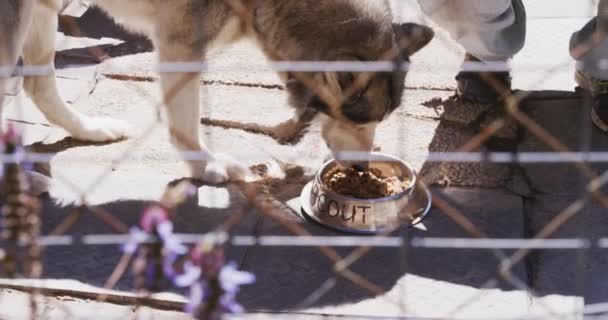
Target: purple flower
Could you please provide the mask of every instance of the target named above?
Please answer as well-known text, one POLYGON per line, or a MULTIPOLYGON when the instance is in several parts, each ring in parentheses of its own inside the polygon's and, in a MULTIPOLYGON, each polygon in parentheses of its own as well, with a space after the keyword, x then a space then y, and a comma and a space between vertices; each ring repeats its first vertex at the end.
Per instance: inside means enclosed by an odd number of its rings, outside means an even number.
POLYGON ((190 293, 189 300, 185 307, 184 311, 190 314, 194 314, 201 304, 201 303, 205 298, 205 294, 204 283, 200 282, 194 282, 190 287, 190 293))
POLYGON ((160 223, 169 221, 168 215, 167 211, 163 208, 157 205, 153 205, 144 210, 144 212, 140 220, 140 225, 145 232, 151 233, 155 232, 156 228, 160 223))
POLYGON ((190 261, 185 261, 183 269, 184 272, 182 274, 175 277, 174 280, 175 285, 179 287, 188 287, 194 285, 200 278, 202 274, 200 267, 196 266, 190 261))
POLYGON ((130 236, 129 240, 122 246, 122 251, 128 254, 132 255, 137 251, 139 244, 143 243, 148 238, 148 234, 144 232, 140 229, 137 227, 132 227, 129 232, 130 236))
MULTIPOLYGON (((1 143, 0 144, 0 153, 11 155, 13 156, 14 162, 15 164, 20 165, 27 171, 31 171, 33 168, 33 163, 25 161, 27 157, 26 152, 22 144, 22 133, 20 129, 15 126, 11 123, 9 123, 5 132, 0 134, 1 143)), ((0 166, 0 176, 4 176, 4 166, 0 166)))
POLYGON ((130 233, 131 237, 123 247, 123 251, 132 254, 137 250, 138 246, 152 236, 157 236, 162 244, 164 252, 169 255, 182 255, 187 253, 187 249, 173 233, 173 223, 169 220, 167 212, 161 206, 151 206, 145 210, 141 218, 140 223, 141 229, 137 227, 130 228, 130 233))
POLYGON ((222 287, 225 293, 238 293, 240 286, 255 283, 255 275, 248 272, 238 270, 234 262, 230 262, 225 266, 222 269, 219 275, 219 279, 222 287))
POLYGON ((165 221, 159 224, 158 223, 156 230, 159 236, 163 243, 163 249, 169 253, 178 255, 182 255, 187 254, 188 248, 182 244, 177 236, 173 232, 173 224, 169 221, 165 221))
POLYGON ((236 300, 236 296, 240 290, 240 286, 255 283, 255 275, 248 272, 238 270, 235 263, 231 262, 222 268, 219 275, 220 284, 223 291, 223 295, 220 301, 223 308, 230 313, 239 313, 243 311, 242 307, 236 300))
POLYGON ((203 242, 196 246, 191 253, 191 260, 184 263, 184 272, 175 278, 175 285, 181 287, 190 287, 189 301, 184 310, 192 315, 202 314, 207 317, 212 314, 231 313, 239 313, 243 311, 242 306, 236 301, 236 297, 242 285, 250 284, 255 281, 255 276, 248 272, 238 270, 235 263, 232 262, 224 265, 224 257, 223 250, 218 247, 214 247, 208 243, 203 242))
POLYGON ((188 249, 187 247, 183 245, 173 232, 173 224, 169 221, 164 221, 157 225, 156 231, 160 238, 163 245, 163 271, 166 277, 170 278, 174 278, 176 274, 174 267, 174 264, 178 257, 187 253, 188 249))
POLYGON ((138 252, 140 245, 148 240, 153 239, 160 241, 161 251, 160 255, 157 249, 153 250, 153 247, 148 246, 143 252, 140 252, 138 258, 144 266, 146 278, 153 279, 158 272, 162 272, 164 277, 172 279, 176 274, 174 267, 175 262, 180 255, 186 254, 188 250, 173 233, 173 225, 166 210, 162 206, 154 205, 147 208, 144 212, 140 220, 141 229, 137 227, 130 228, 130 238, 122 248, 124 252, 132 255, 138 252), (153 252, 157 253, 153 255, 155 258, 149 256, 153 252), (163 261, 158 260, 159 256, 163 261))

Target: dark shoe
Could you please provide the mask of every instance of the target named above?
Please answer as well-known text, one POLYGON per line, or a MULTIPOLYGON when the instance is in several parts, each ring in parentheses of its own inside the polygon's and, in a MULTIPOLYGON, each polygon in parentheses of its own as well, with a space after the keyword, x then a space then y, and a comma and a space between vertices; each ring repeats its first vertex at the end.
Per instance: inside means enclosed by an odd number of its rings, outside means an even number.
POLYGON ((608 80, 604 80, 596 79, 585 73, 577 70, 575 74, 576 82, 584 89, 591 93, 593 100, 591 111, 591 118, 594 124, 602 131, 608 133, 608 80))
MULTIPOLYGON (((502 100, 505 95, 511 92, 511 77, 509 72, 487 72, 461 71, 456 77, 457 83, 458 85, 457 94, 460 99, 476 103, 487 104, 493 104, 502 100), (500 91, 505 90, 507 91, 500 92, 500 91), (487 80, 492 79, 492 81, 487 80)), ((481 62, 480 60, 467 53, 465 57, 465 62, 481 62)))

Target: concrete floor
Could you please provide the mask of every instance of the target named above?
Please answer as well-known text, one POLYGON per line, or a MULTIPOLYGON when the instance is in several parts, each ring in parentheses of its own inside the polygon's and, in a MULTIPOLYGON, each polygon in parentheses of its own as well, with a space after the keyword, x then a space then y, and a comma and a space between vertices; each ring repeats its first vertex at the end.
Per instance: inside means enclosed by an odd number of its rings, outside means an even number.
MULTIPOLYGON (((332 264, 314 247, 227 247, 227 256, 258 276, 256 284, 244 288, 239 298, 253 318, 266 318, 269 314, 291 310, 295 319, 316 319, 315 315, 404 316, 435 318, 516 318, 549 315, 579 318, 583 300, 589 305, 608 301, 607 252, 596 247, 582 253, 576 250, 536 250, 513 268, 513 275, 535 290, 533 296, 500 279, 491 288, 483 285, 496 276, 499 262, 490 250, 409 248, 406 253, 393 248, 375 248, 351 267, 387 292, 375 297, 332 272, 332 264), (306 299, 323 284, 332 286, 318 299, 306 299)), ((74 210, 84 194, 87 203, 100 206, 129 225, 134 225, 147 202, 158 200, 167 184, 187 174, 170 144, 162 123, 158 123, 154 106, 160 101, 153 56, 146 43, 116 31, 102 19, 89 16, 82 27, 100 39, 68 37, 58 32, 58 80, 62 96, 77 109, 89 115, 103 115, 130 121, 138 134, 130 140, 102 145, 88 145, 67 138, 63 131, 50 125, 20 91, 17 82, 7 103, 5 119, 26 128, 26 141, 34 151, 56 153, 50 163, 53 180, 49 198, 44 201, 44 232, 48 232, 74 210), (70 63, 84 61, 90 45, 101 45, 114 58, 84 67, 70 67, 70 63), (126 158, 119 165, 111 162, 125 154, 126 158)), ((454 151, 476 133, 477 111, 449 104, 455 85, 454 80, 463 52, 441 29, 435 41, 413 58, 415 68, 409 75, 403 105, 390 119, 381 125, 376 143, 385 152, 401 157, 412 164, 430 183, 450 181, 449 187, 433 186, 433 194, 462 212, 473 224, 491 238, 530 238, 542 230, 559 212, 584 195, 587 181, 572 163, 552 164, 495 165, 486 163, 449 164, 438 172, 438 164, 426 161, 429 152, 454 151)), ((514 88, 531 93, 522 105, 524 113, 574 151, 608 151, 608 138, 590 125, 584 94, 574 92, 573 66, 568 57, 567 44, 570 33, 584 24, 590 12, 576 1, 545 14, 546 1, 530 1, 527 47, 514 60, 514 88), (561 64, 565 67, 549 70, 553 66, 561 64)), ((252 72, 267 62, 251 43, 241 42, 211 54, 210 62, 219 66, 239 64, 243 71, 207 74, 201 81, 205 118, 268 125, 278 124, 291 116, 277 77, 269 72, 252 72)), ((251 165, 272 162, 275 157, 303 169, 300 175, 278 182, 272 192, 283 201, 295 198, 327 154, 320 137, 318 125, 314 125, 298 144, 291 146, 277 144, 272 138, 235 129, 201 126, 201 133, 214 151, 229 153, 251 165)), ((119 248, 111 246, 48 247, 44 255, 46 279, 71 279, 95 286, 102 286, 120 257, 119 248)), ((251 209, 233 185, 215 187, 199 185, 199 194, 180 207, 175 224, 178 232, 203 233, 214 229, 236 212, 251 209)), ((556 230, 552 238, 587 238, 596 240, 608 234, 606 210, 590 200, 579 213, 556 230)), ((471 236, 436 206, 424 223, 425 229, 398 230, 394 236, 451 238, 471 236)), ((282 227, 253 211, 233 232, 238 235, 288 235, 282 227)), ((508 146, 508 151, 539 152, 551 150, 525 127, 515 127, 515 143, 508 146)), ((22 293, 4 290, 0 298, 0 318, 15 319, 28 316, 16 304, 26 302, 22 293)), ((48 304, 52 319, 65 317, 59 310, 73 310, 80 318, 89 318, 90 303, 77 299, 69 303, 56 298, 48 304)), ((74 235, 111 232, 85 209, 81 220, 67 233, 74 235)), ((341 235, 310 222, 287 210, 284 214, 314 235, 341 235)), ((128 308, 107 304, 95 304, 110 318, 120 318, 133 312, 128 308)), ((419 20, 419 12, 414 1, 403 1, 399 18, 419 20)), ((183 315, 151 311, 157 319, 182 319, 183 315)), ((117 285, 120 290, 132 289, 132 278, 128 275, 117 285)), ((608 170, 608 163, 593 163, 590 167, 600 174, 608 170)), ((336 248, 340 255, 347 256, 354 248, 336 248)), ((67 285, 60 281, 44 283, 49 286, 67 285)), ((80 286, 67 281, 68 286, 76 289, 80 286)), ((492 146, 478 151, 494 151, 492 146)))

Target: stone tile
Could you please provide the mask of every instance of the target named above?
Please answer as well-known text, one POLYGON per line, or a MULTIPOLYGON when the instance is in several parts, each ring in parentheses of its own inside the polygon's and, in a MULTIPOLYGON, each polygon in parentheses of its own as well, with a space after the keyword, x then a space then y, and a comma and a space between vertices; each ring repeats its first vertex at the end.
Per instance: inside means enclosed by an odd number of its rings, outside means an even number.
MULTIPOLYGON (((393 290, 400 283, 408 283, 404 279, 408 277, 445 284, 449 289, 461 285, 464 291, 473 290, 495 275, 498 261, 488 251, 441 249, 434 250, 413 248, 405 252, 392 248, 375 248, 351 266, 353 270, 387 291, 393 290)), ((301 307, 305 299, 328 280, 333 278, 332 263, 315 248, 305 247, 253 247, 248 249, 247 256, 243 268, 256 274, 259 282, 243 290, 241 301, 251 310, 286 310, 301 307)), ((503 191, 452 189, 438 192, 450 198, 450 202, 461 208, 472 222, 491 237, 502 238, 522 238, 523 223, 521 199, 503 191)), ((346 280, 338 278, 334 286, 320 299, 307 307, 321 308, 325 311, 334 306, 373 300, 369 293, 346 280)), ((427 231, 408 229, 407 237, 469 237, 462 229, 435 208, 425 223, 427 231)), ((313 235, 337 236, 342 234, 303 220, 296 215, 293 221, 299 221, 304 228, 313 235)), ((265 218, 257 233, 263 235, 288 235, 284 228, 265 218)), ((419 301, 423 294, 419 286, 415 286, 405 301, 419 301)), ((513 269, 517 276, 525 280, 525 273, 521 265, 513 269)), ((342 257, 351 252, 354 248, 335 248, 342 257)), ((507 290, 513 290, 504 283, 499 286, 507 290)), ((404 235, 404 229, 394 235, 404 235)), ((462 296, 454 295, 454 300, 459 300, 462 296)), ((367 315, 371 315, 374 309, 368 309, 367 315)))
MULTIPOLYGON (((200 80, 204 83, 223 83, 237 85, 242 85, 246 84, 263 87, 273 87, 282 86, 282 82, 275 73, 268 65, 268 61, 256 45, 249 41, 242 41, 226 47, 213 50, 209 53, 205 62, 209 64, 210 68, 221 70, 214 72, 205 72, 200 80)), ((98 72, 109 77, 117 77, 154 80, 158 80, 156 53, 141 53, 133 55, 123 56, 107 60, 98 66, 98 72)))
MULTIPOLYGON (((44 116, 38 109, 33 102, 20 87, 16 92, 16 95, 8 102, 4 108, 3 117, 7 119, 33 124, 37 124, 48 125, 49 123, 44 116)), ((57 88, 60 96, 69 106, 77 102, 77 100, 88 97, 89 92, 92 88, 91 80, 92 78, 92 72, 89 77, 62 76, 58 76, 56 80, 57 84, 57 88)))
MULTIPOLYGON (((120 245, 84 245, 76 244, 69 246, 46 247, 43 255, 44 267, 44 277, 56 279, 74 279, 95 286, 103 286, 120 259, 121 255, 120 245)), ((230 189, 229 208, 213 208, 200 205, 198 197, 192 197, 177 208, 174 220, 175 232, 201 234, 214 231, 236 212, 247 210, 246 203, 236 190, 230 189)), ((109 213, 128 226, 137 225, 142 212, 149 204, 151 200, 136 200, 127 194, 125 198, 97 205, 102 209, 109 213)), ((98 219, 89 209, 83 208, 80 219, 66 234, 77 236, 92 234, 112 234, 116 232, 98 219)), ((44 202, 43 234, 47 234, 57 226, 71 213, 78 210, 77 206, 58 206, 52 199, 44 202)), ((235 234, 251 234, 255 221, 254 217, 250 215, 231 231, 235 234)), ((245 252, 244 248, 233 247, 226 250, 227 259, 239 262, 243 259, 245 252)), ((133 278, 130 268, 118 284, 117 289, 124 290, 133 290, 133 278)), ((140 188, 147 188, 148 182, 144 180, 140 182, 140 188)), ((113 183, 113 187, 118 188, 119 184, 113 183)), ((175 289, 167 288, 167 290, 174 291, 175 289)))
POLYGON ((85 71, 79 71, 81 77, 77 79, 63 78, 58 78, 57 80, 58 88, 60 95, 64 100, 66 102, 71 104, 76 102, 79 99, 87 96, 89 92, 93 90, 94 83, 93 74, 89 72, 90 77, 86 77, 82 74, 85 71))
MULTIPOLYGON (((523 210, 521 198, 510 193, 499 189, 480 189, 448 188, 446 189, 433 189, 433 194, 445 200, 454 208, 458 210, 481 232, 491 238, 523 238, 524 225, 523 210)), ((411 258, 408 270, 416 275, 475 287, 479 287, 490 278, 497 276, 496 271, 498 261, 491 251, 487 250, 453 249, 435 249, 411 248, 411 258)), ((412 229, 411 237, 445 237, 468 238, 473 237, 444 212, 435 206, 424 223, 427 231, 412 229)), ((526 273, 523 265, 517 265, 513 273, 525 283, 526 273)), ((502 282, 500 287, 507 290, 515 289, 509 284, 502 282)))
MULTIPOLYGON (((585 17, 577 17, 573 14, 563 19, 536 19, 530 16, 527 22, 527 38, 524 48, 513 58, 513 88, 528 90, 572 90, 576 85, 574 81, 574 69, 575 63, 569 54, 569 43, 571 34, 579 29, 589 20, 585 17)), ((558 13, 550 12, 536 13, 545 17, 550 17, 558 13)), ((586 6, 580 5, 579 10, 586 6)), ((538 8, 539 4, 534 5, 538 8)))
MULTIPOLYGON (((134 138, 125 141, 103 145, 82 144, 65 138, 65 133, 56 132, 35 148, 40 152, 58 152, 52 163, 58 170, 64 165, 67 171, 70 165, 88 166, 97 171, 105 169, 113 159, 126 154, 124 164, 116 167, 117 173, 128 175, 127 171, 134 170, 143 175, 146 169, 176 178, 185 175, 185 169, 169 141, 164 119, 158 122, 156 108, 158 100, 157 84, 103 80, 98 85, 93 94, 77 103, 74 107, 89 115, 98 116, 108 116, 128 121, 133 126, 134 138)), ((250 164, 258 164, 272 159, 270 155, 284 159, 295 159, 304 164, 315 158, 322 160, 325 156, 318 134, 318 126, 312 126, 310 135, 305 136, 297 146, 280 146, 271 138, 238 130, 207 126, 201 126, 201 134, 209 147, 216 152, 225 152, 250 164)), ((286 118, 289 114, 290 110, 272 101, 281 99, 281 91, 271 90, 263 90, 257 94, 265 99, 257 100, 249 100, 255 93, 238 99, 235 90, 219 86, 213 93, 214 98, 208 98, 212 117, 250 123, 254 121, 271 124, 283 121, 278 116, 276 120, 271 115, 279 115, 283 109, 286 118), (247 105, 238 112, 223 104, 224 97, 229 97, 234 104, 247 105), (275 104, 265 104, 271 101, 275 104)))
MULTIPOLYGON (((608 216, 606 216, 606 208, 594 202, 589 202, 575 215, 559 227, 549 238, 553 239, 576 238, 588 240, 595 246, 588 250, 538 250, 531 253, 528 259, 532 268, 531 273, 533 286, 541 295, 554 294, 584 296, 586 304, 601 303, 608 301, 608 290, 605 284, 608 278, 605 273, 608 262, 608 250, 596 248, 594 243, 599 239, 608 236, 608 216)), ((551 222, 578 198, 554 194, 550 195, 539 195, 534 198, 525 201, 526 221, 528 232, 534 236, 551 222)))
MULTIPOLYGON (((608 293, 601 284, 604 276, 602 271, 606 264, 606 253, 601 250, 595 248, 582 253, 575 250, 552 250, 536 251, 531 254, 528 261, 530 265, 534 287, 542 294, 557 294, 580 295, 585 297, 585 303, 604 302, 608 300, 608 293)), ((563 210, 585 194, 590 178, 586 176, 576 163, 563 162, 561 163, 544 163, 522 164, 523 171, 532 192, 525 200, 526 222, 526 233, 530 237, 538 233, 563 210)), ((589 116, 589 105, 585 103, 585 96, 556 92, 551 95, 543 92, 541 99, 532 99, 523 106, 531 118, 572 151, 579 152, 591 151, 604 152, 608 149, 608 142, 603 134, 592 125, 589 116)), ((594 241, 607 234, 605 210, 599 203, 590 202, 578 214, 557 229, 551 238, 587 238, 594 241)), ((548 152, 553 151, 543 140, 522 129, 524 139, 518 150, 524 152, 548 152)), ((587 167, 599 175, 608 169, 607 163, 587 163, 587 167)), ((608 189, 604 187, 601 191, 605 194, 608 189)))
MULTIPOLYGON (((530 118, 563 145, 573 152, 580 152, 591 151, 604 152, 608 150, 608 141, 602 133, 593 126, 589 117, 590 106, 584 102, 584 98, 579 95, 572 95, 566 99, 556 91, 557 98, 552 98, 547 94, 543 94, 543 99, 531 99, 522 106, 530 118)), ((585 190, 586 185, 590 180, 577 164, 572 162, 542 162, 521 164, 531 188, 540 194, 565 195, 578 195, 585 190)), ((521 128, 522 141, 518 147, 518 152, 555 152, 546 142, 525 128, 521 128)), ((608 169, 608 165, 604 163, 591 163, 585 165, 597 174, 601 174, 608 169)))
POLYGON ((533 19, 541 19, 551 17, 573 17, 590 18, 594 16, 597 8, 597 2, 589 0, 577 1, 564 1, 555 7, 555 3, 550 0, 538 0, 536 1, 526 3, 526 8, 528 12, 528 16, 533 19), (550 13, 546 8, 551 7, 550 13))
MULTIPOLYGON (((115 183, 122 188, 99 188, 99 193, 91 193, 91 201, 106 201, 118 196, 127 196, 139 199, 149 199, 158 193, 167 181, 184 176, 187 172, 169 141, 164 121, 157 123, 155 106, 159 98, 156 84, 142 82, 106 80, 100 80, 93 92, 73 105, 75 109, 92 116, 108 116, 125 120, 132 124, 135 137, 125 141, 107 144, 86 144, 67 139, 65 132, 56 128, 42 127, 44 136, 36 136, 43 142, 32 145, 32 150, 39 152, 58 152, 51 162, 52 172, 58 176, 64 176, 81 188, 86 188, 92 178, 107 170, 114 158, 125 157, 120 165, 114 166, 108 180, 103 181, 103 185, 108 186, 115 183), (150 181, 149 188, 137 188, 139 180, 150 181), (156 175, 149 176, 147 172, 154 171, 156 175)), ((201 126, 201 134, 208 145, 214 151, 227 153, 251 165, 270 162, 275 158, 307 168, 317 168, 329 153, 320 136, 319 125, 315 123, 296 145, 280 145, 272 138, 235 129, 226 129, 215 126, 201 126)), ((281 103, 285 98, 283 91, 270 89, 236 88, 228 86, 211 86, 202 100, 208 111, 206 115, 215 120, 229 120, 239 124, 250 124, 275 125, 289 118, 292 110, 281 103)), ((382 151, 400 156, 417 168, 422 167, 438 122, 431 119, 422 119, 412 115, 431 111, 417 103, 432 98, 435 92, 412 92, 404 106, 379 127, 377 143, 382 151)), ((72 199, 68 188, 59 182, 51 193, 59 198, 72 199)), ((44 117, 29 103, 26 118, 29 122, 44 121, 44 117)))
MULTIPOLYGON (((409 274, 400 279, 386 294, 357 302, 304 310, 308 313, 317 313, 321 318, 330 315, 353 317, 385 317, 394 318, 407 316, 412 318, 437 319, 474 319, 488 315, 498 319, 510 319, 530 317, 544 318, 548 316, 547 307, 553 312, 551 316, 562 316, 566 318, 576 318, 576 314, 581 307, 581 299, 569 296, 559 296, 533 297, 521 291, 505 291, 497 289, 480 289, 422 277, 409 274)), ((305 319, 318 319, 313 317, 305 319)))
POLYGON ((438 90, 414 90, 406 88, 403 95, 401 107, 394 111, 394 114, 407 116, 421 120, 434 121, 438 121, 445 115, 446 109, 443 102, 453 95, 452 91, 438 90))
MULTIPOLYGON (((131 306, 117 305, 109 303, 97 303, 89 300, 66 297, 49 297, 44 299, 40 298, 38 302, 41 307, 36 317, 52 320, 67 319, 65 318, 82 319, 94 318, 97 319, 121 319, 135 317, 136 313, 131 306)), ((7 319, 23 320, 30 319, 29 307, 30 303, 29 295, 23 292, 12 290, 0 290, 0 317, 7 319)), ((151 317, 172 320, 192 319, 190 317, 180 312, 158 310, 144 307, 136 314, 141 317, 151 317)))
MULTIPOLYGON (((494 188, 500 188, 505 187, 511 178, 511 166, 503 164, 484 162, 454 162, 446 161, 444 162, 425 162, 420 172, 420 176, 421 180, 430 185, 465 187, 494 188)), ((429 152, 443 153, 444 152, 455 152, 470 141, 477 135, 478 131, 474 126, 460 124, 446 120, 442 120, 439 124, 435 131, 431 142, 429 146, 429 152)), ((487 146, 482 146, 472 152, 481 152, 488 151, 487 146)))

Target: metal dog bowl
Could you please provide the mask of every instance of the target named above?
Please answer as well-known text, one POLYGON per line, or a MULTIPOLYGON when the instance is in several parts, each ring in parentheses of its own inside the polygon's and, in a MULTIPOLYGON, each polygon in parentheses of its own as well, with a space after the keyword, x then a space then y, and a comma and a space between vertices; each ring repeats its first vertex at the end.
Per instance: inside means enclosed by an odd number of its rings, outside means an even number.
POLYGON ((354 233, 380 233, 389 232, 398 228, 403 224, 412 225, 419 223, 430 210, 430 194, 427 189, 422 183, 418 182, 415 170, 405 162, 392 156, 380 153, 372 153, 370 158, 369 167, 380 170, 384 176, 397 176, 403 180, 407 179, 411 183, 409 187, 401 193, 386 197, 370 199, 361 199, 339 194, 328 188, 323 181, 323 176, 338 165, 334 159, 325 163, 317 173, 314 179, 302 190, 301 203, 304 213, 317 222, 328 227, 342 231, 354 233))

